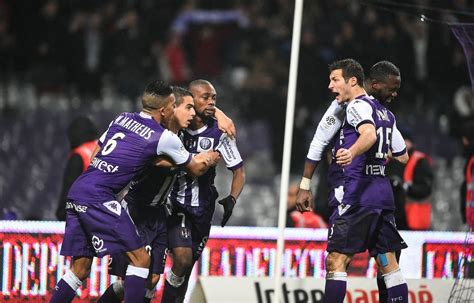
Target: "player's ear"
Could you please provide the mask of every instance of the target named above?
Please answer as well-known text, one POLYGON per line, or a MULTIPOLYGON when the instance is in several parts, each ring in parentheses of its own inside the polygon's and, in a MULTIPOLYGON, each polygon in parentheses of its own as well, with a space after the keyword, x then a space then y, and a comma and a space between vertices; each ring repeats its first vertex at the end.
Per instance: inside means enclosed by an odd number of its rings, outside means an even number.
MULTIPOLYGON (((349 80, 350 87, 351 85, 352 87, 358 84, 357 82, 358 82, 356 77, 351 77, 349 80)), ((363 87, 363 84, 359 84, 362 85, 363 87)))

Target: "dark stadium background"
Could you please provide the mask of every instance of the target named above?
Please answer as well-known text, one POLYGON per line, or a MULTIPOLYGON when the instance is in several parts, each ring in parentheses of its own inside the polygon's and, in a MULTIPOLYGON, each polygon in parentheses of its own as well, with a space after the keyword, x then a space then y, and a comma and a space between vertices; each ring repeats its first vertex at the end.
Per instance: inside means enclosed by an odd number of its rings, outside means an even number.
MULTIPOLYGON (((219 105, 238 126, 238 144, 246 165, 247 183, 229 225, 276 226, 279 176, 281 161, 293 14, 293 1, 186 1, 164 0, 123 1, 63 0, 52 1, 0 0, 0 208, 4 218, 53 220, 68 148, 66 128, 71 119, 80 114, 90 114, 103 131, 117 112, 138 110, 139 95, 148 81, 161 78, 182 86, 193 79, 202 78, 210 80, 216 85, 219 105), (198 18, 211 9, 212 17, 198 18)), ((330 1, 306 1, 302 29, 291 172, 297 175, 301 174, 306 152, 317 122, 331 99, 327 89, 327 64, 336 59, 354 57, 367 69, 378 60, 389 60, 401 67, 402 88, 391 109, 396 113, 399 127, 411 131, 418 148, 432 155, 435 169, 434 215, 433 226, 434 230, 461 230, 463 226, 459 214, 459 187, 462 180, 464 161, 456 127, 462 118, 473 113, 473 108, 465 106, 464 93, 470 94, 470 80, 463 51, 446 22, 472 21, 472 18, 446 11, 402 10, 392 6, 387 10, 359 1, 334 0, 330 1), (442 22, 420 22, 420 13, 442 22)), ((469 12, 474 11, 474 1, 426 1, 403 2, 469 12)), ((217 184, 224 195, 228 192, 230 173, 221 167, 217 184)))

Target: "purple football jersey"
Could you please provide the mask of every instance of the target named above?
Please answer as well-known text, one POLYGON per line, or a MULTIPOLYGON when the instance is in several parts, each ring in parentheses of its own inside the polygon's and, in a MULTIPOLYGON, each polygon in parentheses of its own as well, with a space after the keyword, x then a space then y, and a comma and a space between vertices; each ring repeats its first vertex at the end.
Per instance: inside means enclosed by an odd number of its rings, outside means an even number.
POLYGON ((73 184, 68 194, 68 199, 89 203, 115 200, 115 195, 125 187, 135 175, 151 164, 152 160, 162 153, 170 156, 179 164, 190 160, 190 156, 176 135, 167 130, 148 115, 143 113, 123 113, 111 122, 109 128, 99 140, 100 151, 92 161, 88 168, 73 184))
MULTIPOLYGON (((346 110, 346 117, 335 143, 335 152, 340 148, 350 148, 356 141, 359 136, 356 128, 365 123, 370 123, 375 126, 377 137, 375 144, 366 152, 354 158, 351 164, 343 168, 344 182, 343 190, 340 194, 342 204, 356 205, 387 209, 394 209, 394 202, 393 193, 388 178, 385 177, 385 164, 388 153, 391 147, 391 140, 395 122, 395 118, 393 114, 374 98, 364 95, 349 103, 346 110)), ((338 194, 338 189, 336 188, 336 197, 338 194)))
POLYGON ((125 197, 127 203, 138 205, 154 207, 158 207, 164 204, 171 190, 171 188, 175 180, 179 168, 166 168, 153 166, 149 166, 139 174, 135 176, 131 182, 129 190, 125 197))
MULTIPOLYGON (((184 208, 197 217, 208 216, 212 216, 215 205, 215 201, 218 196, 217 191, 214 185, 214 179, 216 175, 215 167, 211 167, 205 174, 197 178, 183 171, 179 172, 170 195, 170 200, 175 204, 184 208)), ((231 139, 219 129, 215 120, 210 119, 206 125, 195 131, 187 129, 180 134, 185 147, 190 152, 194 154, 207 151, 216 150, 220 152, 223 159, 229 169, 236 169, 242 166, 243 162, 234 140, 231 139)))

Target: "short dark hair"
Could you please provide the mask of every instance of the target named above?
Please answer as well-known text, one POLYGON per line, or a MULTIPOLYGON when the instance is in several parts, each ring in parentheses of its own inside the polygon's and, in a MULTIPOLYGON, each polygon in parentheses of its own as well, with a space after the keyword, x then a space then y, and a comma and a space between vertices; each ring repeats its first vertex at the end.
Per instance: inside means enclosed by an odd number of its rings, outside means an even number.
POLYGON ((166 105, 165 99, 173 93, 173 89, 171 85, 164 81, 160 80, 155 80, 147 85, 145 89, 143 96, 142 101, 143 108, 148 109, 158 109, 166 105))
POLYGON ((194 86, 198 86, 205 85, 214 86, 207 80, 202 79, 199 79, 195 80, 189 83, 189 84, 188 88, 190 89, 194 86))
POLYGON ((369 73, 369 79, 374 80, 381 82, 386 81, 389 76, 395 76, 400 77, 400 71, 398 67, 396 65, 389 61, 380 61, 375 64, 370 68, 369 73))
POLYGON ((189 96, 193 98, 195 98, 194 97, 190 91, 182 87, 177 86, 173 86, 173 93, 176 99, 176 106, 179 106, 183 101, 184 97, 189 96))
POLYGON ((353 59, 349 58, 340 60, 334 62, 329 65, 329 72, 331 72, 335 70, 340 69, 342 70, 342 75, 346 82, 352 77, 356 78, 359 85, 363 87, 364 79, 364 72, 363 68, 360 63, 353 59))

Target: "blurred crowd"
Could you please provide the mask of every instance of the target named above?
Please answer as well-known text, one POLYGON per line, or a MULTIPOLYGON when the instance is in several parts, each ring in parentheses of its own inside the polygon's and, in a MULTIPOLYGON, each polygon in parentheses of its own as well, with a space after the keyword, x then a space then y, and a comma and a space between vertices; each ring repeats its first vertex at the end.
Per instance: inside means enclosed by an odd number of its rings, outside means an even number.
MULTIPOLYGON (((262 119, 269 124, 274 133, 273 146, 275 164, 281 161, 281 147, 293 18, 293 1, 255 1, 167 0, 163 1, 141 0, 87 1, 71 0, 0 0, 0 73, 2 82, 12 78, 33 83, 37 93, 58 92, 74 93, 86 97, 100 97, 102 88, 108 85, 134 102, 148 80, 158 78, 177 84, 182 84, 196 78, 206 78, 222 83, 237 113, 247 120, 262 119)), ((312 114, 324 108, 330 98, 327 88, 327 65, 334 60, 346 57, 356 58, 367 68, 379 60, 390 60, 401 68, 403 81, 399 102, 395 102, 393 111, 428 113, 427 108, 436 118, 443 112, 446 116, 472 114, 472 101, 469 108, 452 102, 470 82, 462 49, 446 24, 419 20, 422 13, 442 22, 457 22, 468 21, 469 16, 454 13, 474 11, 474 1, 406 1, 407 4, 440 7, 451 10, 436 11, 411 8, 406 12, 402 8, 387 10, 366 2, 352 0, 306 1, 302 25, 295 140, 308 137, 306 129, 314 124, 312 114)), ((296 146, 295 159, 300 159, 306 146, 296 146)))
MULTIPOLYGON (((152 79, 163 79, 175 84, 185 84, 200 77, 215 82, 218 92, 218 103, 238 124, 241 140, 249 140, 239 145, 250 146, 243 153, 248 155, 251 149, 262 151, 262 146, 268 143, 269 158, 277 173, 281 163, 294 7, 291 0, 256 1, 248 0, 217 1, 213 0, 0 0, 0 99, 8 97, 11 82, 32 84, 36 96, 59 94, 71 100, 77 97, 88 102, 103 102, 105 89, 127 99, 133 108, 146 83, 152 79)), ((469 119, 474 115, 473 99, 466 59, 462 48, 446 23, 453 22, 472 22, 473 16, 459 12, 474 12, 474 0, 409 0, 396 5, 390 1, 325 0, 321 1, 305 1, 301 37, 292 160, 292 173, 301 173, 307 148, 315 129, 315 124, 332 98, 328 90, 328 64, 334 60, 349 57, 355 58, 367 69, 379 60, 390 60, 401 68, 402 84, 399 96, 391 106, 400 124, 411 130, 419 148, 433 156, 444 157, 448 162, 463 151, 457 121, 469 119)), ((16 103, 2 101, 2 113, 10 114, 16 103)), ((264 164, 255 176, 266 171, 264 164)))

